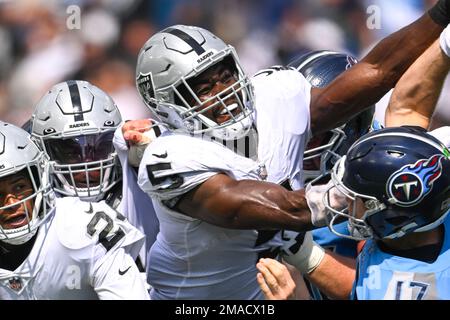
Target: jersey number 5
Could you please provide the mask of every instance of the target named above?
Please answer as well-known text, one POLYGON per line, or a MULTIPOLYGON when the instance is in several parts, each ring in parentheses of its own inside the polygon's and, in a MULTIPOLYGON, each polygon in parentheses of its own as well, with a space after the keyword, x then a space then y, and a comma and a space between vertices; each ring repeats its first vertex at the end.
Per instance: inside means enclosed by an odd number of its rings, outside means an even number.
POLYGON ((157 171, 162 172, 160 171, 171 170, 172 168, 170 163, 159 163, 151 165, 147 165, 147 171, 148 177, 150 181, 153 186, 157 186, 166 183, 170 184, 164 189, 175 189, 182 185, 184 181, 182 177, 176 174, 166 175, 160 177, 156 177, 155 174, 157 171))

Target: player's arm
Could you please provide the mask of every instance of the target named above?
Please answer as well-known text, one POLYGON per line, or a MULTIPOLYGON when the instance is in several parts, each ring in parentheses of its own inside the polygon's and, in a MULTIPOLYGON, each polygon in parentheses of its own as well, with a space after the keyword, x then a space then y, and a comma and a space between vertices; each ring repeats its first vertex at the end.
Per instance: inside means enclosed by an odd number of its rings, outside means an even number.
POLYGON ((146 286, 146 284, 133 259, 128 253, 126 253, 124 248, 117 248, 94 266, 93 286, 100 300, 149 300, 149 295, 146 286))
POLYGON ((299 231, 312 229, 311 216, 304 194, 304 190, 289 191, 277 184, 251 180, 235 180, 224 174, 216 174, 192 190, 183 195, 176 206, 179 211, 190 216, 224 228, 241 229, 286 229, 299 231))
POLYGON ((415 62, 400 79, 393 92, 385 116, 385 125, 388 127, 404 125, 411 125, 420 126, 426 129, 428 128, 432 116, 446 77, 450 69, 450 59, 443 50, 449 49, 447 43, 450 43, 450 30, 448 26, 441 35, 440 40, 436 40, 415 62))
MULTIPOLYGON (((307 277, 309 281, 317 287, 329 297, 335 299, 349 299, 355 277, 355 272, 356 264, 355 259, 344 257, 329 251, 325 251, 322 247, 313 241, 311 233, 299 234, 288 232, 283 235, 284 244, 282 252, 283 259, 298 270, 307 277)), ((262 259, 257 263, 257 267, 260 273, 257 277, 258 282, 267 299, 285 299, 293 296, 295 288, 292 278, 286 267, 283 266, 277 261, 269 259, 262 259)))
POLYGON ((327 250, 323 259, 316 269, 309 273, 307 275, 308 280, 316 286, 321 292, 325 293, 327 297, 334 299, 340 299, 342 300, 349 299, 355 279, 356 260, 352 258, 341 256, 327 250))
MULTIPOLYGON (((385 38, 357 64, 340 75, 328 86, 324 88, 313 88, 311 92, 311 129, 314 135, 331 129, 342 123, 367 107, 375 103, 394 86, 402 75, 408 68, 435 40, 446 25, 436 23, 435 15, 431 18, 430 13, 427 13, 411 24, 385 38)), ((450 1, 442 1, 435 6, 444 5, 450 8, 450 1)), ((447 9, 445 17, 450 16, 447 9)))

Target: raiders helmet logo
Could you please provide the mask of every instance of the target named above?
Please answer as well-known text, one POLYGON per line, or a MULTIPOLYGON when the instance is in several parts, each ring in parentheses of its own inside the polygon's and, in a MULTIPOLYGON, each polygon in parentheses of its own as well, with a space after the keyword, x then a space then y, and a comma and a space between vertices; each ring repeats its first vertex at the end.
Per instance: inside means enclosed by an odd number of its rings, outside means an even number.
POLYGON ((401 169, 393 173, 389 178, 387 184, 387 193, 390 198, 395 200, 395 204, 400 206, 407 207, 413 206, 420 202, 432 190, 434 181, 440 177, 442 173, 442 168, 441 161, 444 156, 437 154, 427 159, 422 159, 413 164, 403 166, 401 169))
POLYGON ((150 72, 146 74, 141 73, 137 76, 136 81, 137 87, 141 95, 144 99, 147 105, 151 107, 156 107, 156 106, 153 100, 151 100, 155 98, 155 94, 153 80, 150 72))

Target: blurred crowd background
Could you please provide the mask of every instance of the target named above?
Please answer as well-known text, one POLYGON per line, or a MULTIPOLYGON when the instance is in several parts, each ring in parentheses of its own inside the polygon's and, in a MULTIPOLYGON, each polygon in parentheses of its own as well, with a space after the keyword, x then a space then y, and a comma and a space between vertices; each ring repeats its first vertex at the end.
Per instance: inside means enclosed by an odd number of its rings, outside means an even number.
MULTIPOLYGON (((252 74, 262 68, 278 64, 285 64, 298 55, 310 50, 328 49, 348 52, 357 57, 363 56, 377 41, 413 21, 425 12, 437 0, 148 0, 66 0, 0 0, 0 119, 20 125, 26 122, 39 98, 54 84, 69 79, 85 79, 100 87, 111 95, 120 109, 124 119, 148 117, 149 113, 137 94, 134 83, 135 63, 140 48, 153 33, 173 24, 192 24, 207 28, 235 47, 248 74, 252 74), (80 8, 80 29, 69 29, 67 23, 73 12, 67 9, 74 5, 80 8), (368 28, 368 21, 373 13, 366 10, 375 4, 379 14, 379 28, 368 28)), ((448 80, 439 103, 439 112, 433 125, 450 124, 450 87, 448 80)))

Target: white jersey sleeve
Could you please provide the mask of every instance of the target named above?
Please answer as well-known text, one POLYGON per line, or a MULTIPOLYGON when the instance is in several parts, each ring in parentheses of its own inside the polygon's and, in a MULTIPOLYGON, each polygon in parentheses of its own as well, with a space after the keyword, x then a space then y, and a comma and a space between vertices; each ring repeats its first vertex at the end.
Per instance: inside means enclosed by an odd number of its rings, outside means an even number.
POLYGON ((100 300, 145 300, 149 299, 148 291, 140 273, 134 261, 129 254, 128 255, 123 247, 118 249, 103 257, 101 252, 96 252, 99 256, 93 268, 92 285, 96 292, 100 300))
POLYGON ((122 133, 122 127, 119 127, 116 131, 113 139, 113 143, 122 167, 122 199, 118 209, 129 221, 129 222, 145 235, 145 244, 140 251, 139 256, 142 264, 146 268, 147 253, 154 242, 159 231, 159 222, 155 213, 153 204, 151 198, 137 185, 137 170, 130 165, 128 161, 128 147, 122 133))
POLYGON ((257 172, 260 165, 253 161, 238 155, 217 143, 181 134, 166 132, 154 141, 145 151, 139 170, 138 182, 140 187, 151 196, 161 200, 173 199, 186 193, 218 173, 224 173, 236 179, 259 179, 257 172))
POLYGON ((450 126, 445 126, 438 128, 429 132, 429 134, 433 135, 434 137, 438 139, 448 148, 450 148, 450 126))
POLYGON ((291 188, 295 190, 303 187, 302 178, 303 154, 310 135, 310 114, 311 86, 299 71, 282 68, 275 68, 262 71, 251 79, 254 86, 256 99, 256 123, 259 138, 258 145, 258 159, 266 165, 268 173, 268 181, 280 184, 288 183, 291 188))

